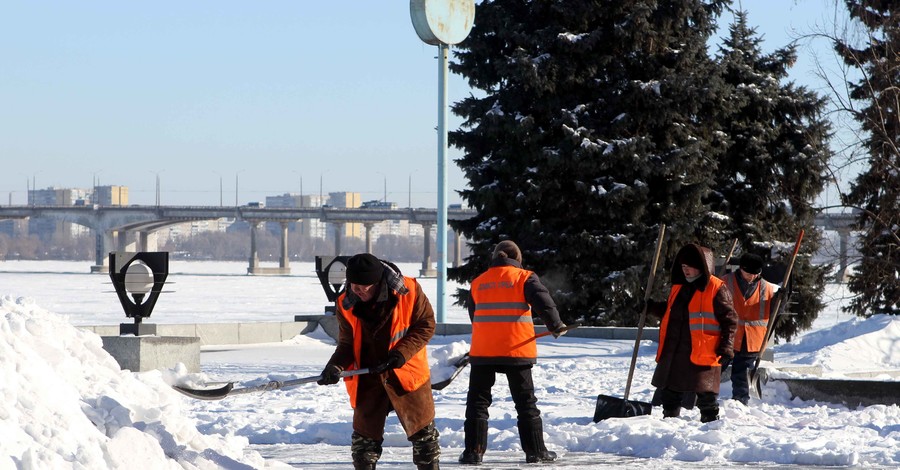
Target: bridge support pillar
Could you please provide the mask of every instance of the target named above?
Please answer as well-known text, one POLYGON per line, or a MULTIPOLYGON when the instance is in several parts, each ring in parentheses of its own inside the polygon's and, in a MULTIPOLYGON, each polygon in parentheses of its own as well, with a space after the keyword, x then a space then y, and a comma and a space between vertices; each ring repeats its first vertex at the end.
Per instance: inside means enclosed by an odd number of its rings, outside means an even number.
POLYGON ((140 231, 142 232, 138 232, 138 242, 137 251, 158 251, 158 234, 155 232, 140 231))
POLYGON ((111 251, 113 251, 114 239, 112 231, 104 230, 95 230, 95 265, 91 266, 91 273, 109 273, 109 260, 108 256, 111 251))
POLYGON ((290 264, 288 242, 288 232, 289 226, 288 222, 280 222, 281 239, 279 268, 280 268, 282 274, 290 274, 290 264))
POLYGON ((282 223, 282 249, 280 267, 262 267, 259 263, 257 237, 259 226, 263 223, 259 220, 248 220, 250 228, 250 256, 248 260, 249 264, 247 272, 253 275, 282 275, 289 274, 290 270, 287 259, 287 223, 282 223))
POLYGON ((838 230, 839 238, 839 261, 838 282, 843 283, 849 273, 848 272, 848 267, 849 263, 848 258, 848 249, 850 233, 850 230, 846 229, 838 230))
POLYGON ((422 267, 419 273, 420 277, 437 277, 437 270, 432 267, 431 254, 431 229, 434 224, 426 223, 423 224, 424 234, 424 250, 422 263, 422 267))
POLYGON ((372 253, 372 248, 371 231, 374 223, 364 223, 365 235, 365 251, 368 253, 372 253))
POLYGON ((333 224, 334 226, 334 245, 335 249, 334 256, 340 256, 342 248, 341 246, 342 242, 342 237, 343 229, 345 224, 341 222, 337 222, 333 224))
POLYGON ((453 236, 454 257, 453 264, 454 267, 458 267, 462 265, 461 254, 461 237, 457 231, 453 230, 452 232, 453 236))

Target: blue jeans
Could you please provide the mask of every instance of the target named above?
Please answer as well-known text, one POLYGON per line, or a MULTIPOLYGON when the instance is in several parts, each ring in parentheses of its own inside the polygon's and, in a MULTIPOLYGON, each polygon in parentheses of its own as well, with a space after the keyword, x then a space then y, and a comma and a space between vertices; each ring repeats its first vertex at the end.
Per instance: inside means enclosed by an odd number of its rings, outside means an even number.
POLYGON ((759 353, 751 352, 736 352, 734 357, 731 361, 731 371, 732 399, 740 401, 746 405, 749 401, 750 396, 749 391, 749 377, 759 353))

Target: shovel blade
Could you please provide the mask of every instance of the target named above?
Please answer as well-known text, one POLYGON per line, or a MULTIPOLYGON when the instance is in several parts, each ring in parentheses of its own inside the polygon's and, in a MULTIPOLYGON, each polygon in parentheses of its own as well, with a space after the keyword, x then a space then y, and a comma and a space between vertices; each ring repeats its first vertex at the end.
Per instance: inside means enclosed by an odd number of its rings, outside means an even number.
POLYGON ((650 403, 628 400, 616 397, 603 395, 598 396, 593 422, 598 422, 608 418, 631 417, 651 414, 652 406, 650 403))

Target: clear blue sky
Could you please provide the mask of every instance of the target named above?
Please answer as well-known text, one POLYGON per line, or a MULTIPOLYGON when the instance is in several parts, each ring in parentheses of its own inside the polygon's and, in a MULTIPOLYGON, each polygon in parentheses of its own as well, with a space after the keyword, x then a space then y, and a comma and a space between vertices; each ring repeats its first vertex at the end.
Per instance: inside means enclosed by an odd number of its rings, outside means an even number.
MULTIPOLYGON (((130 2, 103 0, 84 2, 45 2, 2 0, 0 12, 0 204, 23 204, 27 185, 88 188, 94 182, 130 186, 132 204, 155 203, 155 180, 160 179, 162 204, 218 205, 222 180, 225 205, 234 204, 237 174, 240 204, 287 192, 315 193, 334 191, 360 191, 364 200, 382 199, 386 180, 388 199, 406 207, 411 189, 413 206, 436 207, 437 137, 437 48, 420 42, 409 20, 409 1, 178 1, 130 2)), ((765 37, 767 51, 782 46, 826 16, 832 0, 745 0, 751 21, 765 37)), ((814 85, 813 63, 804 49, 793 75, 798 82, 814 85)), ((466 186, 461 171, 448 159, 449 204, 461 201, 452 190, 466 186)), ((463 79, 453 76, 448 84, 451 102, 470 94, 463 79)), ((451 114, 450 125, 455 128, 461 122, 451 114)), ((449 159, 460 155, 451 148, 449 159)))

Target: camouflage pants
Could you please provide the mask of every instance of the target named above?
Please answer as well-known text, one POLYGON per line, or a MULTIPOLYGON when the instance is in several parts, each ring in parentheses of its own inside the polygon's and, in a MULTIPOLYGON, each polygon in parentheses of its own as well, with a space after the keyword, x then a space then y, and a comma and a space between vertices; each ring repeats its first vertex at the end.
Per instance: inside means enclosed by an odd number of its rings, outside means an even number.
POLYGON ((382 444, 383 440, 376 440, 365 437, 353 431, 351 445, 351 455, 355 469, 374 469, 377 462, 381 456, 382 452, 382 444))
POLYGON ((419 469, 437 469, 440 454, 439 433, 432 422, 409 438, 413 447, 413 461, 419 469))

